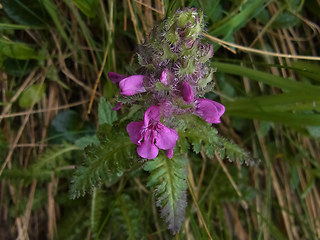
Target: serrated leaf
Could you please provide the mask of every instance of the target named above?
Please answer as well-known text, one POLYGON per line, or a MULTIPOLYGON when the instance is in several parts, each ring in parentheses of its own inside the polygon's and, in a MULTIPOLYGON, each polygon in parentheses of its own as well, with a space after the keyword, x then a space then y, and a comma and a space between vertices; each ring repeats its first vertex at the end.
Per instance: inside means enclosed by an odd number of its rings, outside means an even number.
POLYGON ((7 179, 13 182, 16 181, 22 182, 23 184, 28 185, 35 179, 39 182, 51 181, 51 176, 54 171, 56 175, 60 171, 59 167, 61 167, 61 162, 65 161, 65 159, 70 159, 71 153, 72 152, 80 149, 76 146, 69 144, 65 143, 62 145, 52 146, 44 152, 39 155, 33 164, 29 165, 27 169, 23 168, 14 167, 11 169, 5 170, 1 176, 1 178, 7 179))
POLYGON ((20 107, 24 108, 28 108, 32 106, 34 104, 40 101, 44 94, 46 89, 46 85, 44 84, 33 84, 33 85, 23 92, 22 93, 19 99, 19 103, 20 107))
POLYGON ((186 170, 187 160, 184 156, 180 155, 181 156, 175 155, 172 159, 168 159, 165 155, 160 154, 158 157, 153 160, 146 163, 144 170, 149 171, 150 175, 148 183, 149 186, 155 187, 154 193, 157 199, 157 206, 161 208, 161 217, 164 218, 168 225, 168 229, 170 229, 173 234, 177 234, 179 232, 181 225, 185 218, 185 209, 187 204, 186 197, 186 192, 187 186, 186 182, 187 174, 186 170))
POLYGON ((203 146, 204 153, 208 156, 213 157, 216 151, 222 159, 226 157, 232 161, 236 160, 240 162, 252 165, 254 162, 249 156, 246 152, 237 145, 218 135, 217 129, 211 125, 207 123, 202 119, 194 115, 190 115, 184 118, 185 124, 178 130, 179 136, 178 144, 181 149, 181 153, 187 152, 186 146, 188 146, 185 141, 189 142, 192 146, 192 150, 197 154, 201 151, 203 146))
POLYGON ((92 144, 85 148, 84 153, 84 162, 82 166, 77 167, 72 179, 72 183, 70 193, 73 199, 83 195, 94 187, 98 187, 102 183, 108 184, 112 183, 121 177, 123 173, 131 168, 136 164, 134 161, 136 154, 136 148, 128 136, 123 133, 116 127, 112 129, 111 125, 105 124, 100 127, 98 133, 99 144, 92 144))
POLYGON ((76 140, 75 144, 81 148, 83 149, 91 144, 99 144, 99 141, 97 137, 95 136, 97 135, 88 135, 90 136, 85 136, 77 140, 76 140))
POLYGON ((180 129, 179 132, 179 140, 180 142, 182 138, 186 138, 188 142, 192 145, 193 149, 193 150, 196 154, 200 153, 202 146, 203 145, 206 150, 208 156, 213 156, 214 150, 218 148, 223 148, 223 147, 219 141, 219 139, 217 135, 217 131, 214 127, 203 121, 203 120, 196 116, 191 115, 187 117, 183 120, 186 122, 186 128, 184 129, 180 129))
POLYGON ((112 111, 112 107, 110 103, 105 100, 105 98, 101 97, 99 102, 98 111, 99 124, 101 125, 104 124, 110 124, 110 125, 118 119, 117 117, 117 113, 116 111, 112 111))

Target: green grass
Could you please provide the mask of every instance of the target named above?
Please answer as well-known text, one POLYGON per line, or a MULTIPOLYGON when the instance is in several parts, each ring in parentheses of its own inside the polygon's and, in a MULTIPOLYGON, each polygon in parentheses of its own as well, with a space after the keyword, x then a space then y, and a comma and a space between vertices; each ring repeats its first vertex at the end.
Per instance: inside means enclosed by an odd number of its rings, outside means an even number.
MULTIPOLYGON (((164 13, 170 14, 183 6, 202 8, 205 16, 207 34, 243 46, 249 46, 263 30, 262 35, 251 48, 276 53, 306 56, 319 56, 319 2, 315 0, 307 1, 231 1, 208 0, 178 1, 152 1, 152 9, 136 1, 94 0, 47 0, 43 1, 19 0, 3 0, 0 16, 0 70, 1 78, 0 155, 1 171, 0 210, 1 216, 0 239, 76 239, 211 239, 260 239, 320 239, 320 191, 319 187, 320 173, 320 109, 319 60, 300 60, 293 58, 282 58, 235 49, 237 54, 214 42, 215 53, 212 64, 217 70, 214 76, 215 90, 208 96, 222 102, 226 107, 226 112, 217 128, 221 135, 245 149, 256 163, 252 166, 206 156, 206 146, 198 146, 199 154, 187 152, 188 164, 188 189, 186 219, 179 234, 172 236, 156 207, 151 187, 147 187, 148 173, 140 169, 110 177, 110 182, 92 190, 92 194, 74 200, 70 198, 70 182, 75 168, 81 165, 84 157, 79 149, 92 142, 99 122, 98 103, 102 95, 114 107, 119 90, 117 86, 111 84, 107 77, 109 70, 127 75, 135 73, 138 67, 135 51, 139 41, 164 17, 164 13), (100 69, 102 73, 97 86, 97 92, 93 91, 100 69), (91 113, 87 114, 91 97, 93 101, 91 113)), ((119 119, 125 123, 127 114, 127 109, 118 112, 119 119)), ((131 107, 130 118, 134 118, 139 110, 131 107)))

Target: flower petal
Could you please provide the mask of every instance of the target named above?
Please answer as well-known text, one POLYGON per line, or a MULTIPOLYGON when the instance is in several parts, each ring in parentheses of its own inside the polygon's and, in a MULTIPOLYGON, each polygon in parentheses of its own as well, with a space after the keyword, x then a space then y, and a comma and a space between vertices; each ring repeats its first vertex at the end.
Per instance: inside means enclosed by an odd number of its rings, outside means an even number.
POLYGON ((175 146, 179 136, 178 136, 177 132, 173 129, 169 128, 162 124, 163 123, 158 122, 158 123, 155 130, 153 131, 156 131, 155 137, 156 143, 155 143, 158 148, 165 150, 173 149, 175 146))
POLYGON ((201 117, 210 123, 221 123, 220 118, 223 114, 225 111, 225 107, 221 104, 216 102, 209 99, 196 99, 196 105, 195 114, 201 117))
POLYGON ((173 152, 174 154, 173 149, 170 149, 165 151, 166 156, 170 159, 173 157, 173 152))
POLYGON ((113 72, 108 72, 108 76, 111 82, 114 84, 120 81, 125 78, 126 78, 126 76, 113 72))
POLYGON ((143 125, 143 121, 138 121, 140 122, 131 122, 127 125, 126 129, 128 133, 130 138, 133 143, 138 145, 142 139, 143 138, 142 133, 143 125))
POLYGON ((160 78, 160 82, 161 82, 165 85, 169 84, 168 83, 167 78, 167 73, 166 69, 164 69, 161 74, 160 78))
POLYGON ((141 145, 139 145, 137 149, 137 153, 143 158, 149 159, 153 159, 156 157, 157 157, 159 151, 157 147, 154 144, 154 140, 152 132, 149 136, 144 136, 144 142, 141 143, 141 145))
POLYGON ((190 85, 186 82, 183 82, 182 87, 182 95, 183 99, 186 103, 190 103, 194 101, 194 95, 193 90, 190 85))
POLYGON ((119 86, 121 90, 120 93, 121 94, 125 96, 130 96, 134 95, 138 93, 141 93, 146 91, 143 85, 143 83, 144 75, 133 75, 131 76, 123 79, 119 82, 119 86))
POLYGON ((160 121, 160 107, 158 106, 150 106, 146 111, 144 115, 144 123, 145 127, 149 127, 148 126, 151 120, 153 122, 156 121, 156 122, 160 121))
POLYGON ((118 102, 116 106, 110 110, 115 111, 120 110, 122 106, 122 102, 118 102))

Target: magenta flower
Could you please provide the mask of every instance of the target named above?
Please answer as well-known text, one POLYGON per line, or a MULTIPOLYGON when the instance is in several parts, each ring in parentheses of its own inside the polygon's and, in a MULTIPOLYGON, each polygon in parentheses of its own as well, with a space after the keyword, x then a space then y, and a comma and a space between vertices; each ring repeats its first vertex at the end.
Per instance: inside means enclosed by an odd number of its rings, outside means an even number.
POLYGON ((116 111, 120 110, 122 106, 122 102, 118 102, 116 106, 110 110, 115 111, 116 111))
POLYGON ((120 81, 125 78, 126 78, 126 76, 113 72, 108 72, 108 76, 111 82, 114 84, 120 81))
POLYGON ((221 104, 217 102, 213 101, 209 99, 203 99, 197 98, 199 99, 194 100, 194 95, 193 90, 190 85, 186 82, 183 82, 181 91, 183 99, 186 103, 190 103, 193 102, 195 103, 195 107, 194 114, 195 114, 201 117, 206 121, 210 123, 221 123, 220 118, 223 114, 225 111, 225 107, 221 104))
POLYGON ((182 85, 182 91, 181 89, 183 99, 186 103, 190 103, 194 101, 194 95, 193 90, 190 85, 186 82, 183 82, 182 85))
POLYGON ((195 114, 201 117, 206 121, 210 123, 219 123, 221 122, 220 118, 223 114, 225 111, 225 107, 221 104, 217 102, 213 101, 209 99, 201 99, 199 98, 195 100, 196 107, 195 110, 195 114))
POLYGON ((136 94, 141 93, 146 91, 143 85, 143 80, 145 76, 143 75, 134 75, 127 77, 126 77, 123 75, 113 72, 109 72, 108 75, 109 78, 112 83, 116 83, 119 82, 120 91, 120 95, 121 94, 125 96, 131 96, 136 94))
POLYGON ((167 85, 168 84, 167 73, 166 69, 162 71, 160 78, 160 82, 161 82, 165 85, 167 85))
POLYGON ((150 106, 145 113, 143 121, 136 122, 132 122, 127 125, 127 131, 132 142, 138 145, 137 152, 142 158, 153 159, 157 156, 159 151, 158 148, 166 150, 166 154, 168 158, 172 158, 173 154, 173 150, 175 146, 178 139, 178 135, 175 130, 167 127, 160 122, 160 108, 157 106, 150 106))
POLYGON ((120 93, 121 94, 125 96, 130 96, 134 95, 138 93, 141 93, 146 91, 143 85, 143 80, 145 76, 143 75, 133 75, 131 76, 123 79, 119 82, 119 86, 121 90, 120 93))

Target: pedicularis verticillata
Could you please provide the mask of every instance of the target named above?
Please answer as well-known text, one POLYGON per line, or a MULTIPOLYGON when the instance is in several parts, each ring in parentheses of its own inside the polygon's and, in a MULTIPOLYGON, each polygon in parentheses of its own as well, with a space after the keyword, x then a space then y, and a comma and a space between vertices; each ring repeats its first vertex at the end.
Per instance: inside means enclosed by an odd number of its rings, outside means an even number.
POLYGON ((99 127, 95 138, 85 139, 84 154, 84 161, 81 166, 77 166, 71 181, 71 197, 76 198, 97 187, 114 185, 123 175, 141 167, 150 173, 148 186, 153 187, 157 206, 161 208, 161 217, 164 218, 173 234, 178 233, 185 218, 185 209, 187 205, 187 171, 188 157, 191 153, 195 157, 200 156, 200 152, 211 158, 218 154, 220 158, 236 159, 249 163, 247 154, 236 145, 218 135, 216 128, 211 124, 218 124, 225 110, 224 106, 217 102, 204 98, 206 92, 211 91, 213 87, 212 80, 214 70, 210 66, 210 60, 213 56, 213 47, 200 38, 204 25, 202 12, 194 9, 178 10, 173 16, 167 18, 156 27, 152 31, 144 43, 138 47, 139 75, 126 76, 112 72, 108 73, 109 79, 114 83, 119 83, 120 93, 117 104, 112 110, 118 110, 124 106, 130 108, 119 121, 117 112, 111 111, 111 105, 104 98, 100 99, 98 111, 99 119, 99 127), (132 121, 123 125, 127 120, 132 121))
POLYGON ((127 130, 133 143, 138 145, 137 152, 142 158, 153 159, 158 156, 158 148, 165 150, 168 158, 172 158, 174 148, 178 139, 178 135, 174 128, 174 123, 179 115, 192 114, 198 115, 210 123, 220 123, 220 118, 225 110, 224 106, 217 102, 200 97, 204 95, 206 87, 212 80, 212 75, 214 71, 208 64, 209 60, 213 55, 213 49, 212 45, 202 42, 200 38, 204 25, 202 12, 197 11, 194 9, 186 9, 177 12, 174 16, 163 21, 158 27, 154 28, 144 44, 139 46, 138 55, 140 65, 144 68, 145 73, 142 75, 134 75, 127 77, 113 72, 109 72, 108 76, 113 83, 119 82, 120 92, 123 96, 132 96, 138 94, 143 94, 143 100, 151 104, 144 114, 144 121, 138 122, 132 122, 127 126, 127 130), (173 126, 173 128, 165 127, 167 126, 173 126))
MULTIPOLYGON (((145 109, 143 121, 129 123, 126 128, 132 142, 137 145, 137 154, 144 159, 156 159, 146 164, 145 169, 151 173, 149 185, 156 187, 155 194, 158 199, 157 205, 162 208, 162 216, 166 221, 173 234, 178 232, 184 219, 186 203, 186 164, 184 151, 180 146, 180 153, 173 154, 179 137, 178 132, 188 132, 188 120, 182 121, 190 115, 196 115, 202 118, 207 122, 215 124, 220 123, 220 118, 225 111, 224 105, 203 97, 206 92, 212 88, 212 77, 214 70, 209 65, 210 60, 213 56, 213 46, 205 42, 200 38, 204 27, 203 13, 194 9, 178 10, 173 16, 166 19, 158 26, 154 28, 144 43, 139 46, 137 54, 143 74, 128 77, 112 72, 107 73, 112 83, 119 83, 120 94, 128 98, 139 95, 134 104, 141 102, 145 109), (165 156, 157 157, 160 149, 165 150, 165 156), (178 127, 181 120, 184 127, 178 127)), ((123 103, 119 102, 115 109, 119 109, 123 103)), ((214 137, 210 137, 209 141, 212 149, 212 142, 214 137)), ((184 140, 192 138, 192 134, 188 137, 184 136, 184 140)), ((196 140, 201 146, 202 138, 196 140)), ((189 128, 195 128, 190 124, 189 128)))

